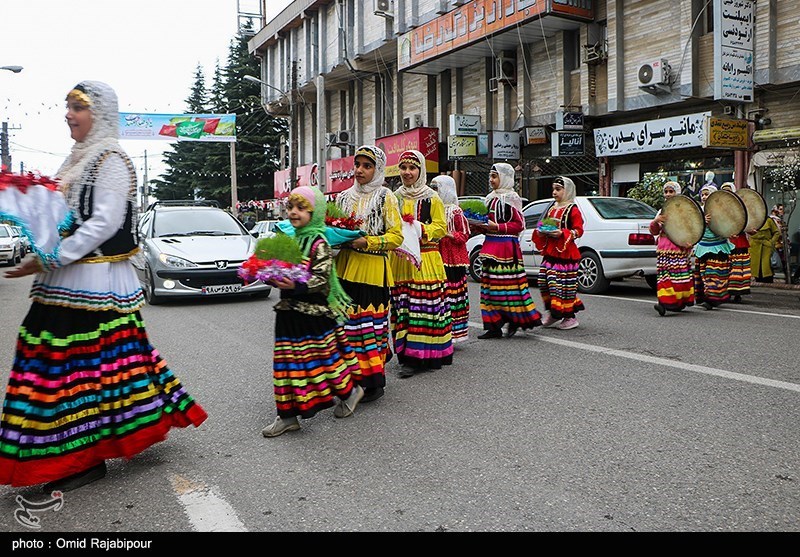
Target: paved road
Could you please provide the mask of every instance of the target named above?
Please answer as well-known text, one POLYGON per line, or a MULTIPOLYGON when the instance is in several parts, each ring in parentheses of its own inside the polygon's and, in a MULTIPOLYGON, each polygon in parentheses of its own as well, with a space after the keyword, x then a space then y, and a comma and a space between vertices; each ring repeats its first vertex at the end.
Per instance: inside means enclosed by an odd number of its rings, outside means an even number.
MULTIPOLYGON (((759 289, 743 304, 709 312, 693 308, 682 314, 659 318, 644 282, 630 279, 603 296, 584 296, 588 310, 580 315, 581 326, 574 331, 540 330, 510 339, 479 341, 474 327, 471 340, 457 349, 453 367, 400 380, 392 363, 386 397, 358 409, 354 417, 337 421, 329 410, 302 424, 304 430, 265 440, 259 430, 274 417, 270 368, 275 294, 267 300, 207 300, 144 308, 143 313, 153 343, 211 417, 199 430, 174 430, 169 439, 129 461, 112 461, 107 478, 66 495, 63 509, 41 515, 42 532, 211 531, 800 531, 800 370, 797 364, 800 317, 800 293, 759 289)), ((5 384, 17 328, 27 309, 25 280, 0 279, 0 380, 5 384)), ((37 490, 0 487, 0 532, 31 532, 14 520, 15 495, 42 500, 37 490)), ((477 285, 472 284, 472 322, 480 326, 477 285)))

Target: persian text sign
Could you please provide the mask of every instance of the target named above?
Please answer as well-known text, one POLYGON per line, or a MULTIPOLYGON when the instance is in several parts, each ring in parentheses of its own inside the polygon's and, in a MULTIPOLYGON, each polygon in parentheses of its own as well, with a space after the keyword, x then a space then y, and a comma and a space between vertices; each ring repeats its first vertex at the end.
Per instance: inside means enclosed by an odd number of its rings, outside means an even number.
POLYGON ((500 131, 493 131, 491 138, 491 149, 493 159, 515 160, 520 158, 520 136, 519 132, 500 131))
POLYGON ((451 114, 450 117, 450 134, 456 136, 477 136, 481 131, 481 115, 473 115, 451 114))
POLYGON ((477 136, 448 136, 448 159, 454 159, 473 158, 477 156, 477 136))
POLYGON ((347 189, 354 184, 354 156, 351 156, 342 158, 326 161, 326 172, 327 182, 324 190, 326 194, 338 193, 347 189))
MULTIPOLYGON (((274 190, 274 198, 278 199, 288 197, 291 188, 290 184, 291 180, 291 172, 289 168, 284 170, 275 171, 273 180, 274 190)), ((303 186, 315 186, 318 180, 317 171, 317 164, 311 164, 297 167, 296 177, 297 181, 296 187, 303 186)))
POLYGON ((119 113, 119 127, 120 139, 183 141, 216 142, 236 142, 236 114, 167 114, 125 113, 119 113))
POLYGON ((387 157, 385 176, 390 177, 399 176, 399 170, 398 166, 400 155, 407 150, 416 150, 422 153, 426 161, 426 169, 428 173, 438 174, 439 168, 439 157, 438 128, 416 128, 388 136, 376 139, 376 145, 384 151, 387 157))
POLYGON ((706 117, 711 115, 710 111, 686 115, 595 129, 594 133, 596 156, 600 157, 621 155, 638 152, 676 149, 702 146, 705 136, 706 117))
POLYGON ((511 29, 520 24, 551 13, 570 18, 577 18, 589 21, 594 18, 594 13, 592 0, 553 0, 549 2, 545 0, 473 0, 399 37, 397 42, 398 48, 398 70, 407 69, 461 47, 485 40, 503 30, 511 29))
POLYGON ((755 3, 751 0, 714 0, 714 15, 715 21, 714 44, 714 95, 716 100, 727 100, 743 102, 753 101, 754 73, 753 40, 755 3))
POLYGON ((734 149, 746 149, 748 146, 749 133, 748 122, 745 120, 708 117, 706 126, 707 134, 704 143, 704 147, 734 149))

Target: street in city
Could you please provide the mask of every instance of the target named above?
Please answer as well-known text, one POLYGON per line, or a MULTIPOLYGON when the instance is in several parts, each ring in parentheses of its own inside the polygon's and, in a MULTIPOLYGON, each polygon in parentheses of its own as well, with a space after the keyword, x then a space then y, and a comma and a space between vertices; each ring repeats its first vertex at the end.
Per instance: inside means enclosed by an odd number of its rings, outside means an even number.
MULTIPOLYGON (((758 287, 743 303, 709 311, 698 308, 660 318, 653 309, 654 295, 639 278, 614 283, 606 295, 583 295, 587 310, 579 314, 580 328, 570 331, 540 328, 512 338, 480 341, 479 288, 471 282, 471 340, 457 349, 452 367, 400 380, 392 361, 385 397, 358 407, 354 416, 338 421, 330 410, 302 423, 302 430, 267 440, 259 432, 275 415, 270 372, 276 291, 267 299, 207 299, 144 307, 142 312, 153 344, 210 416, 199 429, 172 430, 168 439, 129 461, 111 461, 107 478, 63 495, 61 509, 38 513, 40 532, 345 531, 595 531, 800 531, 800 368, 797 364, 800 316, 800 291, 758 287)), ((30 279, 0 279, 0 378, 6 384, 19 325, 27 310, 30 279)), ((18 495, 33 503, 50 499, 37 488, 1 487, 0 492, 0 531, 27 534, 33 532, 15 517, 18 495)))

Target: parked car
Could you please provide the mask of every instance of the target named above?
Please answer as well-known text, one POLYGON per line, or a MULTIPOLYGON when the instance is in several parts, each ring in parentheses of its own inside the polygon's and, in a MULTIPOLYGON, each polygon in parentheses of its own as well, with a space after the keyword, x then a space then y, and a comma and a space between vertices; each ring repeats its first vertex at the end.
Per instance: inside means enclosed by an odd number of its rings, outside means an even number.
POLYGON ((250 230, 250 233, 259 238, 268 237, 275 234, 275 229, 280 220, 263 220, 256 222, 255 226, 250 230))
MULTIPOLYGON (((655 216, 656 210, 641 201, 629 198, 597 196, 581 197, 575 199, 584 219, 584 235, 575 241, 581 252, 578 280, 578 291, 585 293, 601 293, 607 289, 611 280, 634 276, 643 276, 652 289, 656 287, 656 240, 649 230, 649 224, 655 216)), ((519 235, 525 270, 529 278, 537 278, 542 254, 536 250, 532 240, 532 232, 552 203, 552 198, 532 201, 523 208, 526 229, 519 235)), ((481 266, 480 250, 485 236, 481 234, 471 237, 466 244, 470 259, 469 273, 475 281, 479 281, 481 266)))
POLYGON ((189 201, 173 202, 156 202, 141 215, 139 229, 141 252, 132 261, 149 304, 158 304, 170 297, 210 296, 234 294, 250 294, 262 297, 270 296, 271 286, 262 282, 244 283, 237 273, 239 267, 254 251, 257 240, 238 219, 218 207, 189 201))
POLYGON ((23 250, 19 234, 13 230, 12 226, 4 224, 0 224, 0 263, 12 266, 19 263, 23 257, 22 250, 23 250))
POLYGON ((26 235, 24 235, 21 228, 17 226, 11 226, 13 232, 19 237, 21 248, 21 254, 23 258, 27 253, 31 251, 30 241, 26 235))

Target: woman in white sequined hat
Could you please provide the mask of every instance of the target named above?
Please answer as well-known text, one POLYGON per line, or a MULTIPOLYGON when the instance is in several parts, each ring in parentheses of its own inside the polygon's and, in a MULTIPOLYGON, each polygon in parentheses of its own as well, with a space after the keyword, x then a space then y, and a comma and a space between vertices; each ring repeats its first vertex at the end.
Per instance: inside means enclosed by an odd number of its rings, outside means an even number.
POLYGON ((105 476, 107 459, 122 457, 130 458, 165 438, 172 427, 199 426, 208 415, 192 398, 149 342, 139 311, 145 301, 130 259, 138 250, 135 169, 118 141, 118 105, 116 93, 105 83, 84 80, 68 93, 66 120, 75 143, 57 175, 73 218, 55 251, 25 260, 21 266, 6 273, 7 278, 36 274, 31 293, 32 304, 20 330, 0 421, 0 484, 23 486, 45 483, 44 492, 72 490, 105 476))

